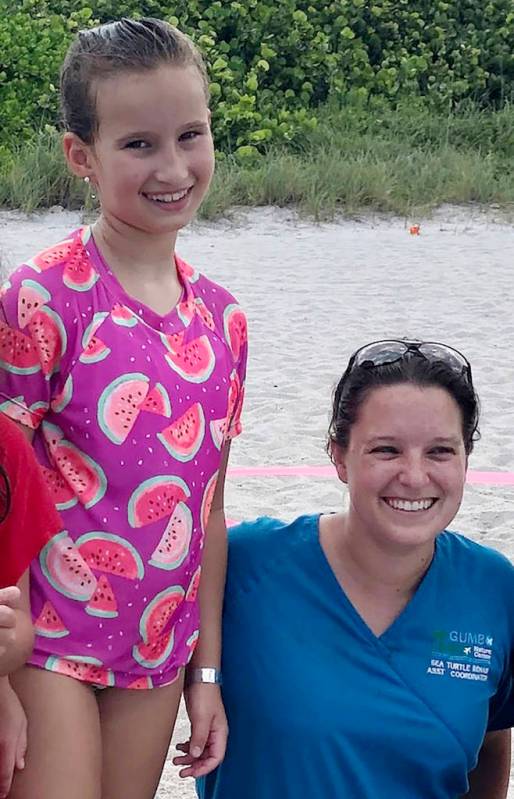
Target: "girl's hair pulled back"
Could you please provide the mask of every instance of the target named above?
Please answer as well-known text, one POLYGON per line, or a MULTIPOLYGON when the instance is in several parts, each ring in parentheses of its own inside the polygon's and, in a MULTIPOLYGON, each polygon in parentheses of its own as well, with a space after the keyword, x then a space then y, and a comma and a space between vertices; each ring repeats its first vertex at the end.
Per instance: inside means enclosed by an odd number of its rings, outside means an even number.
POLYGON ((155 69, 163 65, 182 67, 193 66, 197 68, 203 83, 207 101, 209 96, 208 79, 205 64, 200 53, 189 37, 167 22, 148 17, 136 20, 125 18, 79 32, 69 48, 62 66, 60 84, 62 121, 66 130, 76 134, 85 144, 92 144, 99 127, 95 99, 95 83, 102 79, 123 73, 135 72, 155 69))

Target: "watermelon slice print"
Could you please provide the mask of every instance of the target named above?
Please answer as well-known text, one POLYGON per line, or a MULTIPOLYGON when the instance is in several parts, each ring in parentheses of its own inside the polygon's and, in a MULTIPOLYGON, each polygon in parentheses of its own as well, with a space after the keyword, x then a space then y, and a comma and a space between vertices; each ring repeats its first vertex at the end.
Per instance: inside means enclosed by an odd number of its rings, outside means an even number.
POLYGON ((68 484, 60 474, 55 470, 41 466, 41 471, 46 485, 52 499, 58 511, 64 511, 73 507, 77 504, 78 500, 76 496, 68 484))
POLYGON ((89 567, 95 570, 131 580, 141 580, 144 575, 144 567, 140 556, 132 544, 122 537, 102 531, 94 531, 80 536, 75 543, 80 554, 89 567))
POLYGON ((27 266, 40 273, 63 263, 69 256, 75 245, 75 239, 68 239, 44 250, 34 257, 26 262, 27 266))
POLYGON ((49 638, 62 638, 68 636, 69 632, 64 625, 59 615, 50 601, 46 601, 38 617, 34 623, 34 628, 35 634, 41 636, 49 638))
POLYGON ((133 491, 128 504, 128 519, 131 527, 138 528, 155 522, 172 515, 178 503, 182 502, 190 496, 190 490, 182 478, 165 475, 159 475, 144 481, 133 491))
POLYGON ((87 508, 92 507, 103 498, 107 487, 107 480, 101 467, 91 458, 81 451, 70 442, 65 439, 62 430, 56 425, 43 421, 42 430, 50 453, 58 471, 66 481, 81 503, 87 508))
POLYGON ((218 471, 216 471, 209 480, 205 488, 201 508, 201 521, 203 534, 205 534, 215 491, 218 477, 218 471))
POLYGON ((144 668, 154 669, 163 664, 169 657, 173 650, 174 644, 174 631, 172 630, 149 643, 143 642, 133 646, 132 654, 135 661, 144 668))
POLYGON ((171 404, 167 390, 162 384, 158 383, 148 394, 145 400, 141 406, 141 410, 143 410, 170 418, 172 411, 171 404))
POLYGON ((118 616, 117 602, 111 586, 106 576, 102 574, 98 579, 97 588, 90 601, 85 609, 88 614, 98 617, 105 618, 114 618, 118 616))
POLYGON ((45 577, 55 590, 72 600, 84 602, 89 600, 95 591, 97 583, 96 579, 66 531, 62 531, 51 539, 41 552, 39 558, 41 569, 45 577))
POLYGON ((43 373, 48 378, 58 370, 61 359, 67 348, 67 336, 63 322, 59 315, 50 308, 43 306, 32 315, 28 327, 36 348, 39 353, 39 359, 43 373))
POLYGON ((173 586, 165 589, 155 596, 145 609, 141 617, 139 627, 141 637, 144 642, 150 642, 154 641, 164 634, 167 626, 178 608, 183 603, 185 592, 181 586, 173 586))
POLYGON ((128 308, 122 304, 116 303, 111 310, 111 317, 113 322, 119 326, 128 327, 133 327, 138 324, 138 317, 128 308))
POLYGON ((79 357, 79 361, 86 364, 97 363, 105 359, 109 355, 111 351, 100 338, 95 335, 98 329, 109 314, 106 312, 96 312, 92 320, 84 332, 82 339, 82 343, 83 351, 79 357))
POLYGON ((234 359, 237 363, 239 359, 242 346, 247 342, 247 324, 245 315, 239 305, 235 304, 229 304, 224 311, 224 327, 225 337, 230 348, 234 359))
POLYGON ((136 422, 149 390, 149 378, 139 373, 123 374, 110 383, 101 394, 98 405, 98 422, 101 429, 111 442, 118 445, 123 444, 136 422))
POLYGON ((220 419, 212 420, 209 425, 212 439, 216 449, 221 450, 222 447, 225 440, 225 436, 227 431, 227 418, 222 418, 220 419))
POLYGON ((34 430, 38 428, 48 408, 48 404, 44 402, 35 402, 28 409, 25 403, 24 396, 20 395, 10 400, 6 400, 0 404, 0 411, 4 413, 14 420, 34 430))
MULTIPOLYGON (((185 381, 196 383, 202 383, 209 379, 213 371, 215 364, 215 356, 210 341, 205 334, 185 344, 183 343, 175 348, 170 350, 165 356, 167 362, 175 372, 177 372, 185 381)), ((166 341, 170 343, 169 336, 166 341)))
POLYGON ((115 680, 113 672, 104 666, 102 662, 94 657, 68 655, 64 657, 56 657, 52 656, 48 658, 45 664, 46 669, 52 671, 103 687, 111 687, 115 685, 115 680))
POLYGON ((41 370, 41 364, 39 358, 39 353, 31 337, 20 331, 11 328, 0 320, 0 367, 11 373, 21 375, 34 374, 41 370))
POLYGON ((198 590, 200 582, 201 572, 201 566, 199 566, 194 573, 189 586, 186 593, 185 600, 188 602, 195 602, 197 598, 198 590))
POLYGON ((62 412, 67 406, 71 400, 73 395, 73 380, 71 372, 68 376, 60 393, 52 400, 51 405, 52 410, 56 413, 62 412))
POLYGON ((126 687, 129 689, 138 690, 142 690, 151 689, 153 686, 152 680, 150 676, 145 676, 147 677, 142 677, 138 678, 132 682, 126 687))
POLYGON ((207 308, 202 298, 200 297, 196 297, 194 303, 195 301, 195 306, 196 312, 202 321, 211 331, 215 331, 215 327, 214 318, 212 312, 207 308))
POLYGON ((22 329, 30 322, 34 314, 51 299, 51 295, 44 287, 34 280, 26 279, 22 281, 18 296, 18 326, 22 329))
POLYGON ((188 554, 193 528, 193 521, 191 511, 183 502, 179 502, 176 507, 167 525, 162 537, 152 555, 149 563, 155 567, 167 570, 177 569, 184 561, 188 554))
POLYGON ((87 242, 90 234, 90 229, 86 227, 83 231, 82 240, 77 240, 76 245, 73 251, 67 259, 63 272, 63 281, 66 286, 71 289, 80 292, 84 292, 90 290, 95 284, 99 278, 99 274, 95 270, 83 245, 87 242))
POLYGON ((188 462, 196 456, 203 442, 205 434, 205 419, 201 403, 195 403, 177 420, 156 436, 158 438, 173 458, 182 462, 188 462))

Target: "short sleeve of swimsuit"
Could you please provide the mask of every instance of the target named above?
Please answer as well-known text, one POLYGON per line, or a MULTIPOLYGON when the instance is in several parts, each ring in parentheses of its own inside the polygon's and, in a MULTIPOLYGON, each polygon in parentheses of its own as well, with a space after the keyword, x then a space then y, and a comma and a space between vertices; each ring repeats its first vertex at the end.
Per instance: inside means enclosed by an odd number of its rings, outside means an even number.
POLYGON ((145 689, 171 682, 190 657, 198 638, 199 616, 196 600, 204 538, 225 442, 240 433, 246 367, 247 334, 245 314, 231 294, 175 256, 183 293, 176 307, 162 316, 128 295, 99 253, 88 226, 19 267, 4 287, 0 303, 0 400, 3 412, 34 429, 34 450, 63 521, 63 530, 41 554, 31 570, 31 603, 38 633, 30 664, 56 670, 93 683, 145 689))
POLYGON ((0 587, 16 584, 31 562, 54 534, 59 532, 62 527, 61 522, 45 486, 37 463, 32 448, 21 431, 4 414, 0 413, 0 461, 8 481, 8 490, 1 495, 6 504, 6 493, 10 500, 10 507, 4 521, 0 523, 0 587))

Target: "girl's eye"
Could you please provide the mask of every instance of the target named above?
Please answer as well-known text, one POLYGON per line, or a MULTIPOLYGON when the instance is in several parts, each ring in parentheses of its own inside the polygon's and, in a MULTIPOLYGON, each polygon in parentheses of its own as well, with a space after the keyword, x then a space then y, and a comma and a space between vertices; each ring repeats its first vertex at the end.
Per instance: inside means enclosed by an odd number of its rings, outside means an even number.
POLYGON ((199 136, 201 135, 200 131, 192 130, 184 133, 180 136, 180 140, 183 141, 191 141, 195 139, 199 136))
POLYGON ((146 149, 150 146, 147 141, 141 140, 135 140, 128 142, 125 146, 126 148, 139 150, 140 149, 146 149))

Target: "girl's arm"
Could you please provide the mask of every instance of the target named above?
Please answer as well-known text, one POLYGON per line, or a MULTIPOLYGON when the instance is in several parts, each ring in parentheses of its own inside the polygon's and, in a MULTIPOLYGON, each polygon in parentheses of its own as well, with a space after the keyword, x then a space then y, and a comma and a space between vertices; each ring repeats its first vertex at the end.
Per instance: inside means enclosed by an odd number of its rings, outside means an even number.
POLYGON ((511 730, 500 730, 487 733, 480 751, 477 765, 470 775, 470 789, 465 796, 466 799, 506 799, 509 781, 511 758, 511 730))
POLYGON ((18 587, 8 587, 0 590, 0 678, 5 676, 16 670, 25 663, 32 651, 34 636, 30 610, 29 587, 29 574, 28 569, 18 583, 18 587))
MULTIPOLYGON (((203 553, 199 597, 201 623, 199 640, 188 669, 211 667, 219 670, 221 663, 221 623, 227 559, 227 535, 224 508, 224 486, 231 442, 227 442, 224 447, 216 486, 207 527, 203 553)), ((191 725, 191 737, 188 743, 180 745, 179 749, 187 754, 176 759, 175 763, 185 766, 179 775, 199 777, 211 772, 222 760, 225 752, 228 728, 219 685, 213 684, 192 683, 188 685, 186 672, 185 700, 191 725)))

